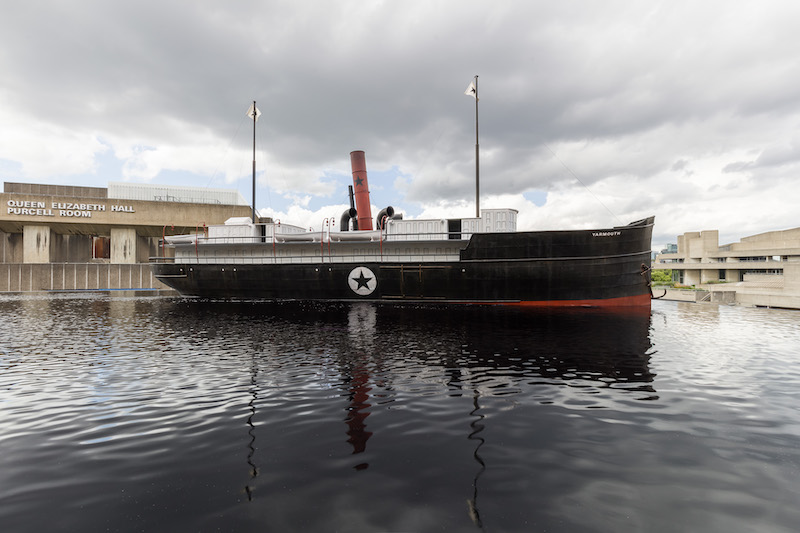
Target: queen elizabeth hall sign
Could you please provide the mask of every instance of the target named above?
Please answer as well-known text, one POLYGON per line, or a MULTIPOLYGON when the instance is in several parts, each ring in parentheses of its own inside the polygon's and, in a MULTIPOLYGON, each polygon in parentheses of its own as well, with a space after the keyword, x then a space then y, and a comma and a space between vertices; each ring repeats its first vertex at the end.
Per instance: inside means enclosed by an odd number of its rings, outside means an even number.
POLYGON ((41 201, 37 201, 7 200, 7 214, 11 215, 45 217, 82 218, 91 218, 93 212, 103 212, 107 211, 125 213, 134 213, 135 211, 132 205, 126 205, 99 203, 85 203, 54 201, 47 202, 41 201))

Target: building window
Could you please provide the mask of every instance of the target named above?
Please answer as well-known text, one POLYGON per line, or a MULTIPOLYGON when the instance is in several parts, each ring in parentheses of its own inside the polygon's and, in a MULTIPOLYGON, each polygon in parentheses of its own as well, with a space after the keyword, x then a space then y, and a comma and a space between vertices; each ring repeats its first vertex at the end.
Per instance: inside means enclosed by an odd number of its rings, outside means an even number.
POLYGON ((783 275, 783 269, 750 269, 746 270, 740 270, 740 281, 744 281, 744 277, 748 274, 757 275, 783 275))

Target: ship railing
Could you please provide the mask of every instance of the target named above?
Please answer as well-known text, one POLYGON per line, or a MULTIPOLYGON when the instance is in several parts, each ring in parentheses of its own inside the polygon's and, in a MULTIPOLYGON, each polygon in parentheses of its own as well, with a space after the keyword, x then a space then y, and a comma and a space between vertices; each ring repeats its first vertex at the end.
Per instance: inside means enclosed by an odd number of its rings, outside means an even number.
POLYGON ((152 263, 244 263, 261 264, 347 262, 381 262, 450 261, 459 259, 459 253, 471 235, 457 232, 407 233, 393 233, 387 235, 385 230, 354 232, 313 232, 278 235, 276 239, 272 235, 254 236, 234 236, 208 237, 200 233, 192 235, 188 240, 182 236, 166 238, 178 259, 169 258, 163 251, 160 257, 151 258, 152 263), (302 245, 314 244, 319 246, 314 253, 293 254, 302 245), (231 255, 229 245, 241 247, 231 255), (404 249, 398 249, 403 243, 409 243, 404 249), (436 244, 440 245, 433 250, 428 249, 436 244), (354 251, 346 248, 359 247, 354 251), (224 249, 217 245, 227 245, 224 249))
POLYGON ((299 233, 283 233, 260 235, 229 235, 214 237, 210 237, 201 233, 187 235, 167 236, 162 237, 161 246, 191 245, 196 246, 223 244, 229 245, 234 244, 246 245, 251 244, 284 244, 302 242, 333 244, 355 242, 371 242, 377 244, 381 242, 399 242, 468 240, 473 233, 459 232, 411 232, 403 233, 393 232, 389 233, 385 230, 335 232, 331 231, 319 231, 299 233))
POLYGON ((417 263, 458 261, 460 257, 460 249, 437 250, 401 252, 367 253, 356 252, 342 254, 334 253, 322 255, 318 253, 313 255, 287 255, 255 254, 241 255, 208 255, 180 254, 175 257, 154 257, 149 259, 153 263, 206 264, 305 264, 314 265, 338 263, 417 263))

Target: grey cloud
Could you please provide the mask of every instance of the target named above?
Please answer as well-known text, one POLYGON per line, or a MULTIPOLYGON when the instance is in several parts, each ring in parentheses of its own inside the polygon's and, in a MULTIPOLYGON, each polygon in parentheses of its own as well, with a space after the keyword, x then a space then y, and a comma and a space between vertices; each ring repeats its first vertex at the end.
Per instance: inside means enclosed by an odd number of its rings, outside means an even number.
POLYGON ((800 143, 792 142, 787 144, 783 143, 778 144, 774 144, 764 149, 754 160, 748 161, 739 161, 728 164, 723 167, 723 172, 728 173, 735 172, 750 171, 760 169, 778 169, 784 167, 792 167, 800 163, 800 143))
MULTIPOLYGON (((800 110, 796 97, 798 67, 792 52, 800 7, 771 0, 752 8, 721 2, 610 2, 544 3, 447 1, 372 4, 361 2, 115 2, 84 0, 80 2, 15 2, 5 6, 0 28, 5 44, 0 63, 4 76, 0 109, 28 116, 13 128, 25 128, 28 121, 68 128, 117 143, 180 147, 188 142, 203 142, 206 152, 226 147, 241 125, 245 109, 254 98, 262 112, 259 140, 277 169, 319 169, 320 175, 282 182, 288 194, 303 195, 313 182, 324 184, 323 169, 349 172, 348 153, 356 148, 367 151, 368 164, 376 168, 398 167, 407 178, 406 201, 470 201, 474 191, 474 101, 462 94, 474 74, 480 75, 482 189, 487 194, 518 194, 581 181, 589 188, 618 177, 641 183, 691 169, 698 181, 720 178, 703 174, 704 162, 713 160, 718 173, 771 171, 794 164, 800 155, 797 143, 774 143, 793 134, 800 110), (763 150, 750 161, 741 154, 763 150)), ((0 147, 0 160, 17 161, 11 154, 0 147)))

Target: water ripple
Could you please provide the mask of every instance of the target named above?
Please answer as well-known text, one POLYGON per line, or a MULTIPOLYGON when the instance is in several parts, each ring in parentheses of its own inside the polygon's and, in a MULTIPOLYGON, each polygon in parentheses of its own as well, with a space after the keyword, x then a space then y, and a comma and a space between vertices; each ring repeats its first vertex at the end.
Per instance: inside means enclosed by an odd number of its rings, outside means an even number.
POLYGON ((125 529, 154 530, 485 530, 618 531, 622 530, 791 531, 799 520, 800 419, 795 403, 800 374, 795 348, 800 345, 800 314, 793 312, 657 302, 651 315, 560 311, 525 311, 494 308, 284 304, 84 295, 0 295, 0 434, 0 521, 11 531, 125 529))

